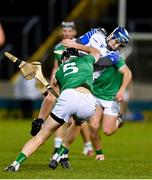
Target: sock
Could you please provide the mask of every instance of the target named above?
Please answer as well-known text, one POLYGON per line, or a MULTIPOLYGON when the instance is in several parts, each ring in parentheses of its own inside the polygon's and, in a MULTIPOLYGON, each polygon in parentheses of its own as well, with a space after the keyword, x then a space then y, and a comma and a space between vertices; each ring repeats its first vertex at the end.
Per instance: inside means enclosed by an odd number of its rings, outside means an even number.
POLYGON ((100 148, 99 150, 96 150, 96 154, 99 155, 103 154, 103 152, 100 148))
POLYGON ((53 152, 53 154, 57 153, 57 152, 59 148, 55 148, 53 152))
POLYGON ((69 150, 67 149, 62 156, 64 158, 68 158, 68 156, 69 150))
POLYGON ((66 153, 67 155, 69 150, 61 144, 61 145, 58 151, 57 150, 57 154, 59 154, 61 156, 66 153))
POLYGON ((62 138, 60 138, 56 137, 54 140, 54 144, 55 148, 60 148, 60 147, 62 143, 62 138))
POLYGON ((91 142, 87 142, 87 144, 86 142, 84 148, 87 148, 89 150, 93 150, 92 145, 92 143, 91 142))
POLYGON ((21 152, 18 156, 15 161, 16 161, 20 164, 24 162, 23 161, 27 159, 27 158, 24 153, 21 152))
POLYGON ((61 145, 58 151, 56 151, 58 152, 54 154, 52 159, 54 159, 59 162, 62 157, 63 159, 64 154, 68 154, 69 150, 61 144, 61 145))

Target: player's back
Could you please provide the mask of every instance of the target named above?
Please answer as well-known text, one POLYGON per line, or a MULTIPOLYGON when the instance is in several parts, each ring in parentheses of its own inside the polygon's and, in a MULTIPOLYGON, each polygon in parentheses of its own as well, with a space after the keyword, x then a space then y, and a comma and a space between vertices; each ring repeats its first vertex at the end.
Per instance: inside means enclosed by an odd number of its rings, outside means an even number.
POLYGON ((83 57, 70 57, 70 59, 64 63, 60 65, 56 73, 56 78, 60 86, 61 91, 65 90, 66 89, 76 88, 82 86, 92 91, 93 87, 93 63, 95 62, 95 58, 94 57, 90 55, 87 55, 83 57))

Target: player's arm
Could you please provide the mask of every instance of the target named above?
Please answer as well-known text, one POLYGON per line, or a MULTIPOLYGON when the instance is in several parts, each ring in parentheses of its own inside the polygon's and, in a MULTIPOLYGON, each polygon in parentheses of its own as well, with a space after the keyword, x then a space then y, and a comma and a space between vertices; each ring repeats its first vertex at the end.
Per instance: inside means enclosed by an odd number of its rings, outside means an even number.
MULTIPOLYGON (((38 118, 45 120, 46 120, 50 113, 51 108, 52 110, 52 104, 53 106, 55 99, 56 101, 56 97, 49 91, 47 95, 43 101, 42 105, 41 106, 40 112, 39 113, 38 118)), ((58 95, 60 92, 59 87, 55 78, 52 80, 52 88, 58 95)))
POLYGON ((60 87, 58 82, 55 76, 53 79, 52 86, 52 87, 59 95, 60 93, 60 87))
MULTIPOLYGON (((54 61, 54 63, 50 77, 49 82, 51 86, 52 88, 53 86, 53 81, 54 77, 59 65, 59 60, 55 58, 54 61)), ((49 94, 50 94, 49 89, 48 91, 45 87, 45 91, 43 93, 44 98, 45 97, 49 94)))
POLYGON ((2 26, 0 22, 0 47, 4 45, 5 41, 5 34, 2 26))
POLYGON ((128 65, 124 65, 123 67, 119 69, 119 72, 123 74, 123 77, 121 86, 118 92, 117 91, 116 100, 120 102, 123 101, 123 97, 124 93, 132 78, 132 74, 130 70, 127 66, 128 65))
POLYGON ((66 39, 62 41, 62 44, 66 47, 70 48, 74 48, 85 52, 92 55, 96 60, 97 61, 99 59, 100 55, 100 51, 98 49, 88 46, 83 45, 73 41, 69 39, 66 39))
POLYGON ((92 35, 97 32, 97 29, 92 29, 80 37, 76 39, 76 41, 77 43, 85 45, 88 44, 89 41, 92 35))
POLYGON ((50 83, 52 86, 52 84, 54 77, 59 65, 59 63, 57 59, 54 59, 54 64, 51 74, 50 79, 50 83))
MULTIPOLYGON (((117 51, 110 51, 106 56, 102 57, 102 53, 101 52, 101 56, 99 60, 98 61, 97 63, 96 61, 96 67, 97 65, 99 70, 104 68, 103 67, 103 66, 106 67, 111 66, 117 64, 120 58, 120 53, 117 51)), ((91 45, 92 46, 100 50, 100 48, 98 42, 96 41, 99 37, 100 40, 100 36, 99 32, 98 35, 95 31, 94 33, 92 32, 91 34, 91 31, 88 35, 87 32, 85 36, 82 36, 82 41, 77 41, 76 39, 76 43, 77 42, 84 45, 88 43, 89 41, 91 45)), ((104 34, 103 31, 102 34, 104 34)))
POLYGON ((96 69, 101 70, 104 68, 102 67, 107 67, 112 66, 117 64, 121 58, 120 59, 120 54, 117 50, 116 52, 114 51, 110 51, 108 55, 103 57, 101 56, 99 60, 95 63, 96 69))
MULTIPOLYGON (((41 107, 38 118, 34 120, 33 119, 31 130, 31 134, 32 136, 36 136, 37 134, 41 129, 45 121, 49 115, 52 107, 54 103, 56 98, 49 92, 48 94, 43 101, 41 107), (50 100, 47 99, 49 98, 50 100), (51 102, 53 103, 50 103, 51 102)), ((59 91, 59 86, 55 77, 52 81, 52 87, 59 95, 60 89, 59 91)))

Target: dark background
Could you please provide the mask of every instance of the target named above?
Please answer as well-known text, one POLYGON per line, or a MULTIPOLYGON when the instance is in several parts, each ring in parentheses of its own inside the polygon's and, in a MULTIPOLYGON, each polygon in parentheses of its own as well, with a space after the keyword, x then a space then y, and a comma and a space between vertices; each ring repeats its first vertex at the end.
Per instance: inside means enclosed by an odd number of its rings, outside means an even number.
MULTIPOLYGON (((56 27, 61 24, 61 23, 78 3, 81 1, 77 0, 41 0, 37 1, 33 0, 30 1, 26 0, 2 0, 0 8, 0 19, 4 28, 6 35, 6 43, 5 45, 9 44, 11 51, 18 55, 20 57, 25 59, 30 57, 39 47, 47 38, 56 27), (37 22, 33 28, 29 31, 28 35, 28 52, 25 52, 24 41, 27 40, 23 33, 23 29, 32 18, 36 18, 37 22), (22 39, 25 37, 25 40, 22 39)), ((141 1, 135 1, 127 0, 127 6, 126 27, 129 32, 152 32, 152 15, 150 2, 149 0, 141 1)), ((151 42, 143 41, 142 42, 134 41, 134 44, 137 51, 131 57, 128 61, 130 67, 134 72, 134 79, 138 81, 151 81, 152 74, 151 73, 151 51, 150 51, 152 44, 151 42), (143 61, 146 62, 143 66, 143 61), (148 71, 144 72, 146 68, 148 71)), ((86 32, 91 27, 104 27, 107 31, 109 33, 117 26, 118 22, 118 0, 109 0, 109 6, 105 8, 103 12, 101 12, 102 16, 97 19, 89 19, 81 17, 75 20, 77 26, 78 36, 79 36, 86 32)), ((10 68, 10 62, 2 60, 0 63, 0 79, 10 79, 17 69, 15 65, 11 64, 10 68), (7 72, 6 69, 12 69, 12 71, 7 72)), ((87 14, 91 14, 90 10, 88 10, 87 14)), ((51 63, 49 72, 51 69, 52 65, 51 63)), ((49 51, 53 50, 53 46, 49 51)), ((46 64, 48 65, 46 57, 46 64)), ((45 62, 45 57, 43 59, 45 62)))

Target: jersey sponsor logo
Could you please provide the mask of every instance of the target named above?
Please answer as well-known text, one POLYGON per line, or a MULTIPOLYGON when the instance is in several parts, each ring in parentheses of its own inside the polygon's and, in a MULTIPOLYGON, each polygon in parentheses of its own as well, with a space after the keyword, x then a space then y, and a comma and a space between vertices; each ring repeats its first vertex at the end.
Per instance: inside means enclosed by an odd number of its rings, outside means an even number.
POLYGON ((63 66, 64 77, 70 74, 77 73, 79 71, 78 67, 77 67, 75 62, 70 62, 72 63, 68 63, 63 66))
POLYGON ((102 44, 101 43, 100 48, 106 48, 104 44, 102 44))

